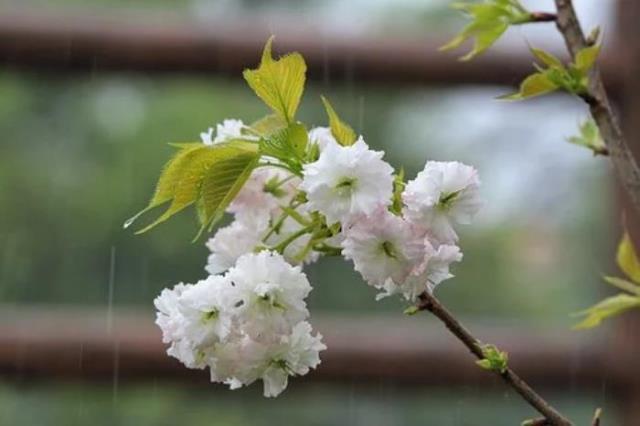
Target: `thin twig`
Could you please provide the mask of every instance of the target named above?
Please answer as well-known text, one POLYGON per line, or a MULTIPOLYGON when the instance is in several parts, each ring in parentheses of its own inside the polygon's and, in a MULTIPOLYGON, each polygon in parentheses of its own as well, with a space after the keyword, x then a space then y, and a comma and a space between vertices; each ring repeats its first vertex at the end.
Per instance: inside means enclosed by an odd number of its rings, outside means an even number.
POLYGON ((549 426, 551 425, 547 419, 545 418, 536 418, 538 419, 533 419, 526 421, 521 425, 523 426, 549 426))
MULTIPOLYGON (((582 96, 583 100, 588 104, 594 120, 598 126, 603 139, 607 147, 619 178, 637 211, 640 212, 640 169, 622 132, 618 120, 613 111, 606 91, 603 84, 598 67, 594 65, 589 78, 589 94, 582 96)), ((571 0, 555 0, 557 11, 556 25, 563 37, 570 54, 574 59, 578 52, 588 46, 588 42, 580 25, 571 0)))
POLYGON ((556 15, 552 13, 540 12, 533 12, 530 14, 531 20, 530 22, 552 22, 556 21, 557 17, 556 15))
MULTIPOLYGON (((443 322, 450 332, 462 342, 478 360, 484 358, 479 341, 441 304, 437 298, 428 292, 424 292, 419 297, 419 303, 415 306, 420 310, 425 310, 430 312, 443 322)), ((524 399, 534 408, 547 419, 550 425, 559 426, 572 426, 571 421, 566 418, 555 409, 539 395, 522 379, 508 367, 503 373, 495 372, 524 399)))

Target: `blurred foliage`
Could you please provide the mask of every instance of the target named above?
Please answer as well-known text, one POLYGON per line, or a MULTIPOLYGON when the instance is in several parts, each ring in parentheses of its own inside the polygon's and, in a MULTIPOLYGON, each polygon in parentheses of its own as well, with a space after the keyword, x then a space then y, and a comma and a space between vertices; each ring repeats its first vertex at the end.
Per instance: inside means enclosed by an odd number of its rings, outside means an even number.
MULTIPOLYGON (((374 387, 356 385, 341 387, 295 384, 295 391, 288 391, 277 399, 266 399, 261 396, 259 386, 230 392, 218 387, 187 388, 166 386, 159 382, 155 384, 130 385, 114 388, 109 385, 65 384, 29 386, 0 385, 0 423, 10 425, 40 425, 147 426, 170 426, 178 424, 186 426, 261 426, 282 424, 318 426, 349 425, 386 426, 424 424, 426 417, 430 424, 441 426, 475 426, 481 423, 496 426, 512 426, 535 414, 524 402, 508 393, 493 393, 469 387, 446 390, 431 390, 387 384, 380 384, 374 387)), ((592 407, 602 403, 597 395, 576 394, 570 399, 550 395, 577 424, 588 424, 592 407)), ((617 424, 610 408, 604 407, 608 424, 617 424)))
POLYGON ((167 19, 190 20, 197 24, 226 26, 236 21, 254 21, 260 25, 267 23, 270 33, 277 34, 299 24, 303 30, 311 28, 320 32, 328 31, 348 34, 375 34, 385 37, 391 32, 394 36, 409 35, 424 35, 425 28, 431 32, 446 31, 462 20, 448 9, 449 0, 348 0, 186 0, 180 1, 164 0, 0 0, 0 6, 15 9, 31 9, 39 12, 46 11, 56 14, 68 12, 93 14, 99 13, 143 19, 147 22, 167 23, 167 19))
POLYGON ((526 10, 519 0, 486 0, 482 2, 458 2, 452 3, 452 7, 461 11, 471 20, 453 39, 443 46, 440 50, 451 50, 456 49, 469 39, 474 39, 472 50, 459 59, 464 61, 469 60, 482 53, 492 46, 504 33, 512 25, 522 24, 532 21, 530 12, 526 10))
POLYGON ((567 138, 568 142, 588 149, 592 151, 594 155, 608 155, 608 150, 601 135, 596 123, 592 118, 588 118, 579 125, 579 134, 571 137, 567 138))
POLYGON ((618 246, 616 258, 617 265, 626 276, 625 278, 609 276, 604 277, 605 281, 623 292, 607 298, 576 315, 586 317, 574 327, 578 329, 592 328, 598 326, 605 319, 619 315, 632 309, 640 309, 640 259, 628 232, 625 232, 618 246))

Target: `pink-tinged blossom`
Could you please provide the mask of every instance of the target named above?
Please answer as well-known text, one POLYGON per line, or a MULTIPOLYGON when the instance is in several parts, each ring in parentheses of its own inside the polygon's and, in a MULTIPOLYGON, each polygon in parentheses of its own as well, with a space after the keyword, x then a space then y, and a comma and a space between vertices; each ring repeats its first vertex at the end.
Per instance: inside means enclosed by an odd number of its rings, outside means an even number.
POLYGON ((422 232, 401 217, 394 215, 385 208, 380 208, 368 217, 364 216, 355 220, 352 225, 344 231, 345 238, 342 244, 344 257, 353 261, 355 270, 359 272, 368 283, 377 288, 381 288, 389 279, 398 284, 404 282, 418 263, 422 262, 423 254, 423 241, 422 232))
POLYGON ((318 211, 325 215, 329 224, 340 222, 344 224, 349 223, 352 218, 361 215, 368 215, 381 206, 387 206, 391 203, 393 169, 389 164, 382 160, 383 152, 371 150, 361 137, 355 144, 350 146, 341 146, 329 143, 321 153, 319 159, 315 162, 304 166, 303 175, 303 180, 300 187, 307 194, 309 209, 318 211))
POLYGON ((406 207, 404 213, 408 219, 429 229, 432 234, 442 243, 454 243, 459 239, 453 227, 454 224, 469 224, 483 204, 479 194, 480 181, 477 172, 473 167, 457 162, 445 162, 429 161, 424 168, 413 181, 408 182, 402 196, 403 201, 406 207))
POLYGON ((450 265, 454 262, 460 262, 463 256, 458 246, 443 244, 435 247, 426 236, 423 241, 423 257, 421 261, 403 283, 398 284, 389 279, 383 286, 384 291, 376 297, 379 299, 396 294, 401 294, 407 301, 415 301, 420 294, 426 291, 433 292, 436 286, 445 280, 454 277, 450 272, 450 265))

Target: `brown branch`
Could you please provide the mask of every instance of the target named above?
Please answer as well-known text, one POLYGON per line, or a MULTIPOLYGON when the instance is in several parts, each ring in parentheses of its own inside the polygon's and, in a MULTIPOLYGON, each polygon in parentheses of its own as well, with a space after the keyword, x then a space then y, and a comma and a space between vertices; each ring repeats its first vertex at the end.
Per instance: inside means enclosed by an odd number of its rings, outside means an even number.
MULTIPOLYGON (((480 342, 441 304, 437 298, 428 292, 424 292, 419 297, 419 302, 416 306, 420 311, 425 310, 430 312, 443 322, 449 331, 464 344, 475 357, 479 359, 485 359, 480 346, 480 342)), ((555 409, 531 388, 528 384, 508 367, 503 373, 495 372, 526 401, 541 414, 546 418, 550 425, 559 426, 572 426, 571 421, 566 418, 555 409)))
POLYGON ((536 418, 538 419, 534 419, 528 420, 522 423, 522 426, 550 426, 550 425, 549 421, 545 418, 536 418))
POLYGON ((543 12, 532 12, 530 15, 531 21, 529 22, 552 22, 556 21, 557 17, 556 14, 543 12))
MULTIPOLYGON (((591 71, 589 82, 589 94, 582 96, 583 100, 588 104, 593 118, 597 125, 609 152, 619 178, 637 211, 640 212, 640 169, 621 130, 619 122, 613 111, 606 91, 603 84, 597 64, 591 71)), ((555 0, 557 11, 556 25, 563 37, 573 59, 581 49, 588 47, 589 43, 580 25, 571 0, 555 0)))

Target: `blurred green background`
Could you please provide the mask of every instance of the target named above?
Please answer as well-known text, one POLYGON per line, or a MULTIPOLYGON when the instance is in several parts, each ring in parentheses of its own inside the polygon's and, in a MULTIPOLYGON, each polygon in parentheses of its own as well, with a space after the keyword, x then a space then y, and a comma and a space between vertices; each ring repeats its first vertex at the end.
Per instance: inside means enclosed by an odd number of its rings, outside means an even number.
MULTIPOLYGON (((199 131, 225 118, 238 117, 250 122, 267 112, 240 78, 145 77, 137 75, 55 78, 5 72, 0 75, 0 125, 4 139, 0 161, 1 271, 0 297, 4 303, 58 303, 105 304, 108 298, 112 252, 114 257, 114 303, 148 306, 162 288, 180 281, 191 282, 203 277, 207 251, 202 242, 190 243, 198 227, 190 210, 150 233, 138 236, 122 228, 123 221, 146 204, 162 166, 174 150, 167 143, 198 140, 199 131)), ((307 87, 301 117, 307 123, 325 124, 319 93, 327 94, 374 148, 387 150, 387 159, 396 166, 404 166, 408 176, 414 176, 427 159, 463 160, 480 168, 487 205, 477 224, 460 229, 465 261, 455 267, 456 278, 441 286, 441 296, 458 311, 484 316, 553 321, 568 325, 567 314, 594 300, 599 274, 607 269, 609 249, 608 182, 602 169, 579 149, 564 142, 563 130, 567 136, 581 115, 568 99, 560 99, 525 105, 500 105, 491 98, 507 89, 417 90, 362 87, 355 82, 345 85, 307 87), (563 110, 540 131, 531 114, 543 115, 549 110, 563 110)), ((317 310, 376 312, 402 309, 398 301, 373 302, 374 291, 363 284, 348 264, 338 259, 326 259, 308 269, 316 288, 310 303, 317 310)))
MULTIPOLYGON (((251 121, 267 112, 240 77, 131 74, 54 75, 41 72, 21 72, 0 69, 0 274, 0 304, 42 304, 135 307, 153 314, 152 300, 163 288, 181 281, 192 282, 204 276, 207 251, 202 242, 190 243, 196 231, 195 216, 187 211, 152 232, 138 237, 121 226, 126 219, 145 205, 163 164, 173 151, 166 143, 198 140, 199 132, 228 117, 251 121)), ((609 258, 616 233, 608 169, 586 152, 565 142, 585 113, 578 103, 560 96, 519 104, 502 104, 492 99, 510 88, 402 88, 369 86, 349 80, 308 85, 301 109, 301 120, 320 126, 326 122, 319 94, 328 95, 342 116, 359 131, 373 148, 386 150, 386 159, 413 177, 428 159, 464 161, 479 168, 487 206, 476 223, 460 230, 464 261, 453 269, 456 277, 439 287, 439 297, 466 320, 569 328, 573 320, 567 315, 592 303, 600 292, 599 276, 612 269, 609 258)), ((0 383, 0 424, 11 424, 184 425, 307 424, 396 425, 423 424, 427 414, 431 425, 511 425, 531 412, 512 394, 490 395, 475 388, 432 390, 398 388, 391 384, 303 385, 300 379, 280 400, 264 400, 255 388, 231 393, 215 387, 195 389, 161 382, 120 387, 115 394, 109 385, 88 383, 0 383)), ((282 24, 275 16, 316 20, 319 26, 352 34, 382 34, 389 29, 426 38, 429 30, 442 36, 454 32, 460 22, 446 9, 447 1, 254 1, 159 1, 0 0, 0 5, 76 11, 175 15, 195 20, 240 20, 247 14, 267 20, 277 30, 282 24)), ((307 269, 314 289, 309 301, 312 312, 399 316, 404 306, 397 300, 374 301, 374 293, 342 260, 326 259, 307 269)), ((564 409, 586 424, 591 408, 604 402, 605 395, 558 396, 564 409)))

